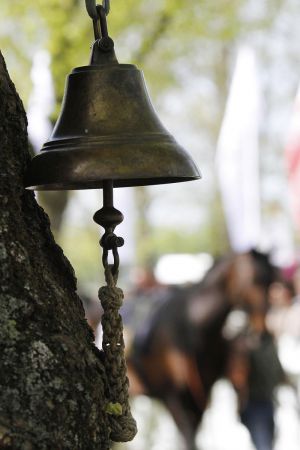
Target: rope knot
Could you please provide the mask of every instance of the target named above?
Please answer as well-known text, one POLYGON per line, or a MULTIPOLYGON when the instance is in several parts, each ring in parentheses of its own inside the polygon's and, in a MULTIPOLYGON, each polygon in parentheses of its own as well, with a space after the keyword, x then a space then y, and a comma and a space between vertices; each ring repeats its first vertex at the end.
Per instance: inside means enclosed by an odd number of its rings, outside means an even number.
POLYGON ((115 442, 127 442, 133 440, 137 432, 137 428, 136 423, 132 416, 131 415, 118 417, 113 415, 109 416, 110 418, 111 435, 110 436, 111 440, 115 442))
POLYGON ((124 296, 122 290, 118 288, 111 288, 107 286, 99 288, 99 298, 103 307, 104 310, 112 309, 115 310, 119 310, 123 304, 123 300, 124 296))

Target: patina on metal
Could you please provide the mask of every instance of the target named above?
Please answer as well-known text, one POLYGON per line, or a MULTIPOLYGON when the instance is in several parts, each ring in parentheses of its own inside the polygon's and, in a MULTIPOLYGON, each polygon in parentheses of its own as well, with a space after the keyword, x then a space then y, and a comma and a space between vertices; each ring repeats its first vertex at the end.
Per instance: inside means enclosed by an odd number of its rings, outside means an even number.
POLYGON ((103 6, 96 5, 98 17, 96 31, 99 35, 92 47, 90 65, 74 69, 68 78, 61 113, 49 141, 43 147, 40 153, 33 158, 25 179, 26 188, 40 190, 82 189, 103 188, 103 180, 113 180, 114 187, 134 186, 181 182, 199 178, 200 174, 192 159, 163 126, 154 110, 149 97, 142 72, 130 64, 119 64, 114 51, 114 44, 107 31, 106 14, 103 6))

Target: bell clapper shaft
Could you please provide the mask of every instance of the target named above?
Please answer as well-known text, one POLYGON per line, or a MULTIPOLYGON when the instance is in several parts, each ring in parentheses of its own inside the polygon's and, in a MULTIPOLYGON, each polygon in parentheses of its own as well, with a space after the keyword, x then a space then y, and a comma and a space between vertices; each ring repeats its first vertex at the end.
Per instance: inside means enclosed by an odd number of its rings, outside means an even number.
POLYGON ((124 246, 124 240, 122 237, 118 237, 114 232, 116 226, 122 222, 124 218, 122 213, 113 206, 113 180, 103 180, 103 206, 100 210, 96 212, 93 219, 98 224, 104 228, 105 232, 100 241, 100 244, 103 249, 102 261, 105 268, 108 266, 108 257, 109 251, 112 251, 113 259, 112 271, 115 276, 117 274, 119 266, 119 259, 118 248, 124 246))

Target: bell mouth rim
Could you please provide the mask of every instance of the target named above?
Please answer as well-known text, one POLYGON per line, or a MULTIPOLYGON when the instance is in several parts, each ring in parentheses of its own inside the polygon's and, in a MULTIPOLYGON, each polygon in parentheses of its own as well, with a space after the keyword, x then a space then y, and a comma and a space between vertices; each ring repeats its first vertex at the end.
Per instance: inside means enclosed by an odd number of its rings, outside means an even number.
POLYGON ((145 186, 150 186, 166 184, 173 184, 181 182, 195 181, 202 178, 201 173, 197 176, 183 177, 178 176, 178 177, 173 176, 169 178, 168 177, 138 178, 134 179, 130 178, 126 179, 114 179, 112 178, 100 180, 85 180, 84 182, 64 183, 50 183, 46 184, 30 185, 26 186, 26 179, 25 182, 25 186, 26 190, 47 191, 74 190, 86 190, 103 189, 103 181, 113 181, 113 188, 123 188, 145 186))
POLYGON ((143 141, 141 150, 141 142, 123 142, 117 141, 104 142, 94 141, 88 145, 76 139, 62 140, 59 145, 50 141, 32 160, 25 178, 25 187, 36 190, 63 190, 100 189, 104 180, 113 180, 115 187, 141 186, 182 182, 195 180, 201 178, 201 173, 189 154, 172 138, 165 136, 166 140, 157 142, 151 140, 147 142, 143 141))

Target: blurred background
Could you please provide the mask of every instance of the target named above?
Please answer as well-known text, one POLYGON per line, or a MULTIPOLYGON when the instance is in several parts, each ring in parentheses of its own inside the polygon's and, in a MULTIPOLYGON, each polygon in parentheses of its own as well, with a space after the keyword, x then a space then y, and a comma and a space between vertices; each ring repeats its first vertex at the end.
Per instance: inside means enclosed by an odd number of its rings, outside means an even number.
MULTIPOLYGON (((148 187, 117 189, 115 204, 124 214, 125 220, 118 230, 126 244, 120 251, 121 263, 120 285, 130 294, 149 270, 160 285, 184 285, 200 281, 215 259, 231 251, 242 252, 255 248, 270 253, 273 263, 278 266, 290 282, 300 261, 300 89, 298 94, 300 75, 300 3, 296 0, 185 0, 112 0, 108 22, 110 34, 114 40, 118 59, 123 63, 133 63, 143 70, 152 101, 161 120, 180 144, 190 152, 202 172, 203 179, 197 182, 148 187)), ((1 0, 0 46, 11 76, 24 103, 28 115, 30 144, 33 152, 37 152, 48 138, 59 113, 66 75, 75 67, 87 64, 93 39, 92 24, 86 12, 83 0, 21 0, 17 2, 1 0)), ((86 301, 87 317, 102 315, 97 301, 98 286, 103 282, 99 244, 100 229, 92 220, 93 213, 103 205, 101 191, 39 193, 38 200, 50 216, 53 233, 76 271, 79 292, 86 301)), ((151 427, 140 425, 146 435, 160 436, 160 449, 180 448, 180 438, 173 422, 161 405, 155 405, 144 397, 144 402, 135 404, 137 412, 151 427), (154 421, 159 409, 161 413, 164 433, 154 421)), ((222 380, 216 388, 216 395, 234 410, 235 398, 229 384, 222 380)), ((203 449, 226 449, 224 442, 207 438, 204 424, 201 441, 203 449)), ((127 448, 151 450, 159 447, 155 438, 146 438, 147 445, 140 441, 127 448)), ((276 447, 291 450, 299 444, 297 432, 291 442, 284 441, 276 447)), ((292 365, 296 357, 293 353, 288 362, 280 361, 298 374, 299 368, 292 365)), ((236 428, 227 447, 232 449, 234 440, 241 432, 235 417, 236 428)), ((297 409, 289 391, 282 401, 293 405, 289 411, 297 409)), ((252 447, 246 435, 244 448, 240 442, 239 450, 252 447)), ((293 343, 299 355, 299 336, 293 343)), ((215 426, 213 413, 213 418, 207 427, 215 426)))
MULTIPOLYGON (((255 0, 202 2, 192 1, 115 1, 109 19, 109 31, 114 39, 119 60, 136 64, 143 70, 153 103, 163 123, 183 146, 192 154, 202 173, 204 179, 195 183, 118 190, 116 202, 126 216, 122 232, 126 240, 122 256, 123 268, 154 262, 165 253, 208 253, 218 257, 233 247, 238 250, 257 245, 273 254, 280 265, 287 265, 297 257, 298 234, 297 209, 291 200, 288 149, 293 133, 297 135, 297 126, 291 126, 296 113, 295 101, 299 82, 300 62, 298 22, 299 6, 296 0, 272 0, 261 2, 255 0)), ((83 1, 64 0, 10 2, 2 0, 0 43, 8 68, 28 112, 30 142, 35 152, 47 140, 60 110, 66 76, 73 67, 87 64, 93 36, 91 22, 86 13, 83 1)), ((90 217, 101 204, 101 192, 90 191, 40 195, 40 201, 49 212, 54 233, 75 267, 79 282, 86 287, 98 282, 99 275, 97 267, 98 251, 95 241, 99 232, 90 217)))

